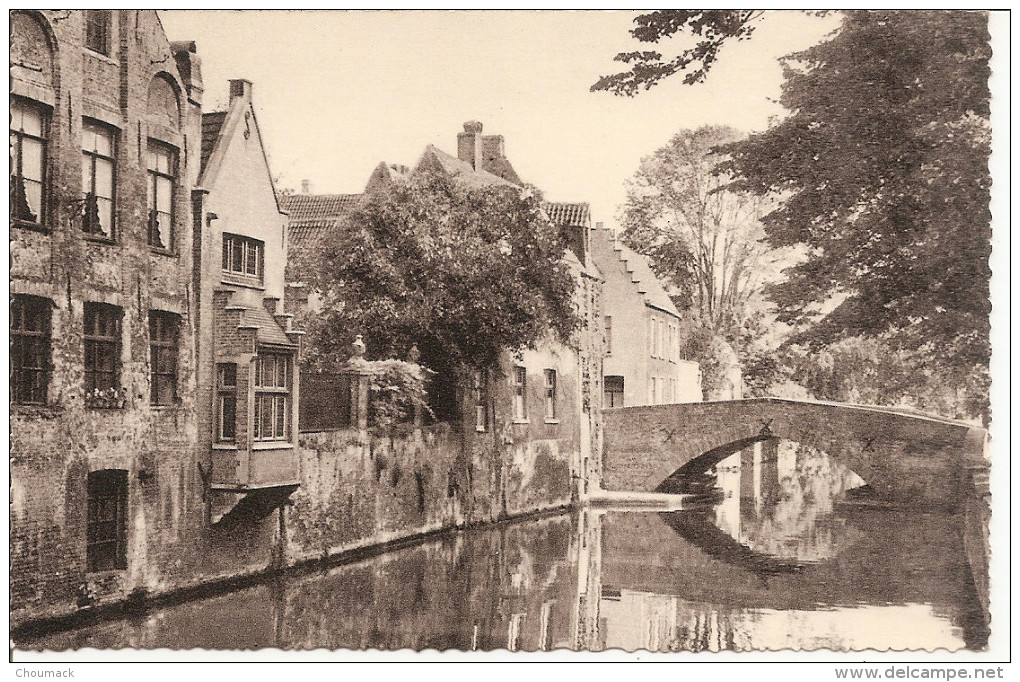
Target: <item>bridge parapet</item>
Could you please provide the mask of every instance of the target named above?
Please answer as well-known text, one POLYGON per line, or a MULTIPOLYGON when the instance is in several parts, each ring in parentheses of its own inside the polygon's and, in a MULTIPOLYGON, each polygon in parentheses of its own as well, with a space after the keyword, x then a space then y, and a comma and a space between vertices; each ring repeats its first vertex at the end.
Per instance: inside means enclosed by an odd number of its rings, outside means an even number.
POLYGON ((984 430, 968 424, 895 409, 771 398, 606 409, 604 415, 605 426, 603 486, 610 491, 651 491, 682 466, 707 469, 716 463, 711 457, 697 460, 711 451, 722 457, 728 445, 751 439, 777 437, 815 447, 839 459, 868 482, 882 499, 913 506, 950 506, 957 500, 967 467, 984 460, 984 430))

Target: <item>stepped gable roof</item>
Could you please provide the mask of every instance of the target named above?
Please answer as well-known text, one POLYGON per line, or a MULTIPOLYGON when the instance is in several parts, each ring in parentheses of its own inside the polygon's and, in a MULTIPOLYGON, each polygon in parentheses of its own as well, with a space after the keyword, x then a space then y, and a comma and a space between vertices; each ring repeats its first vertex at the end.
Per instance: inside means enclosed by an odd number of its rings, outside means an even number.
POLYGON ((215 148, 222 127, 227 115, 227 111, 206 113, 202 115, 202 130, 200 164, 200 172, 204 172, 208 162, 215 148))
POLYGON ((643 294, 647 305, 678 317, 681 315, 653 272, 645 256, 634 251, 617 240, 614 247, 619 253, 620 260, 625 262, 627 269, 631 274, 632 281, 637 285, 639 292, 643 294))
POLYGON ((282 209, 289 212, 288 237, 291 248, 302 248, 321 239, 330 228, 336 227, 349 212, 355 207, 362 196, 361 194, 333 194, 323 195, 301 194, 293 194, 280 197, 282 209))
POLYGON ((545 202, 542 207, 553 223, 560 225, 570 225, 586 227, 590 224, 590 208, 589 203, 545 202))

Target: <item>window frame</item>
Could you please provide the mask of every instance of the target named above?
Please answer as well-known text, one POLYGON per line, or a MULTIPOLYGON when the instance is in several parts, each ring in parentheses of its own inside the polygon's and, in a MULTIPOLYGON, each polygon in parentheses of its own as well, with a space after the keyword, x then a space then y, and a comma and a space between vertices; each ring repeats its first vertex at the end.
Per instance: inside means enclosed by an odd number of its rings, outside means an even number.
POLYGON ((557 370, 549 368, 544 370, 544 377, 545 383, 544 388, 545 394, 544 398, 545 416, 546 423, 558 421, 557 411, 558 391, 557 370))
POLYGON ((525 366, 521 365, 516 365, 513 370, 513 385, 514 390, 513 403, 513 420, 516 422, 528 422, 527 387, 527 370, 525 366))
MULTIPOLYGON (((40 121, 40 136, 24 132, 23 126, 17 130, 10 126, 12 160, 11 158, 11 192, 15 191, 16 186, 15 181, 20 181, 25 195, 25 203, 29 210, 27 192, 24 188, 24 140, 27 139, 40 145, 41 167, 39 171, 40 198, 37 217, 34 221, 22 215, 16 215, 14 209, 16 202, 11 198, 11 210, 12 224, 24 227, 46 229, 49 214, 50 184, 48 180, 49 170, 49 152, 50 126, 52 111, 51 107, 27 98, 12 96, 10 100, 11 113, 18 107, 34 110, 38 114, 40 121), (13 144, 16 137, 17 145, 13 144)), ((10 125, 13 126, 13 115, 10 125)))
POLYGON ((91 573, 127 569, 127 558, 126 554, 127 538, 128 471, 120 469, 107 469, 89 472, 87 477, 86 516, 86 572, 91 573), (105 508, 100 504, 104 499, 112 502, 112 518, 100 518, 109 514, 100 514, 105 508), (113 548, 112 557, 105 557, 100 553, 99 546, 108 546, 112 544, 113 548))
POLYGON ((11 352, 11 399, 13 403, 23 405, 48 405, 48 391, 52 370, 52 315, 53 301, 42 297, 16 294, 12 296, 10 318, 11 352), (42 329, 32 329, 26 323, 29 312, 40 313, 41 322, 37 325, 42 329), (42 377, 41 387, 32 382, 32 389, 28 391, 26 373, 42 377), (30 357, 43 357, 42 366, 30 366, 24 360, 30 357), (41 398, 35 395, 36 390, 41 391, 41 398))
POLYGON ((216 367, 217 395, 216 434, 216 442, 223 443, 237 443, 237 396, 238 392, 237 371, 238 367, 237 363, 218 363, 216 367), (226 415, 225 404, 232 403, 231 412, 233 418, 229 420, 225 419, 226 415), (232 382, 227 381, 227 368, 232 368, 232 382), (230 424, 230 434, 226 432, 224 427, 230 424))
POLYGON ((112 57, 112 16, 108 10, 85 10, 85 37, 84 42, 85 48, 94 53, 107 57, 112 57), (97 37, 101 44, 93 43, 97 37))
POLYGON ((264 280, 265 242, 252 237, 224 232, 222 236, 222 247, 221 272, 230 278, 239 278, 243 281, 256 282, 261 286, 264 280), (235 269, 234 264, 238 253, 240 257, 239 269, 235 269), (249 271, 251 264, 254 268, 254 272, 249 271), (249 257, 254 249, 254 257, 249 257))
POLYGON ((177 245, 175 226, 176 222, 176 202, 178 191, 179 169, 179 150, 174 146, 158 140, 149 139, 146 158, 146 176, 147 244, 155 251, 172 254, 176 253, 177 245), (164 236, 168 238, 169 244, 165 245, 155 242, 158 235, 154 226, 160 224, 155 219, 162 214, 158 211, 159 201, 159 179, 170 181, 170 208, 164 236), (166 153, 169 171, 163 172, 153 167, 152 154, 166 153))
POLYGON ((483 433, 488 431, 488 405, 489 401, 488 396, 487 373, 482 370, 475 370, 473 377, 472 393, 475 407, 475 431, 479 433, 483 433))
POLYGON ((254 381, 254 402, 252 438, 254 442, 291 442, 293 429, 292 418, 292 396, 293 380, 292 376, 295 358, 293 353, 260 348, 256 357, 254 381), (273 357, 273 384, 265 384, 266 361, 273 357), (271 431, 267 436, 264 432, 263 425, 266 404, 270 405, 270 421, 271 431), (284 359, 283 385, 279 384, 280 371, 278 362, 284 359), (282 426, 278 420, 282 416, 282 426))
POLYGON ((179 401, 178 390, 178 379, 180 344, 181 316, 175 313, 158 310, 149 310, 150 379, 150 405, 156 407, 164 407, 176 405, 179 401), (170 378, 170 396, 168 401, 164 401, 159 390, 161 378, 170 378), (171 369, 161 369, 164 365, 158 359, 163 352, 171 360, 168 364, 171 369))
POLYGON ((90 395, 96 390, 104 391, 109 389, 120 390, 122 365, 121 354, 122 347, 123 309, 114 305, 96 302, 86 302, 85 307, 83 331, 84 355, 84 390, 86 395, 90 395), (90 324, 90 320, 96 322, 99 315, 110 315, 105 322, 113 324, 113 333, 109 335, 93 333, 97 324, 90 324), (114 366, 112 370, 101 369, 96 361, 99 352, 103 350, 111 351, 110 355, 114 358, 114 366), (111 387, 100 388, 95 379, 96 375, 112 375, 111 387), (90 345, 92 349, 93 362, 89 363, 90 345))
POLYGON ((81 148, 83 159, 82 180, 85 180, 85 163, 89 170, 90 187, 87 192, 83 182, 82 197, 81 229, 89 239, 107 242, 117 242, 117 204, 118 166, 117 159, 119 148, 119 130, 109 124, 91 119, 83 119, 82 125, 83 137, 81 148), (95 198, 98 221, 98 203, 100 198, 96 193, 96 168, 99 160, 109 162, 111 168, 110 197, 100 197, 110 202, 110 224, 106 233, 102 232, 102 226, 97 230, 92 228, 89 217, 90 196, 95 198), (87 129, 109 135, 111 152, 109 156, 95 150, 84 149, 84 134, 87 129))
POLYGON ((603 377, 603 407, 608 408, 621 407, 625 406, 624 400, 625 390, 625 377, 621 375, 608 375, 603 377), (619 396, 620 404, 616 404, 616 396, 619 396), (607 396, 612 404, 607 405, 606 400, 607 396))
POLYGON ((604 325, 606 348, 606 354, 608 357, 612 355, 613 342, 612 315, 604 315, 604 325))

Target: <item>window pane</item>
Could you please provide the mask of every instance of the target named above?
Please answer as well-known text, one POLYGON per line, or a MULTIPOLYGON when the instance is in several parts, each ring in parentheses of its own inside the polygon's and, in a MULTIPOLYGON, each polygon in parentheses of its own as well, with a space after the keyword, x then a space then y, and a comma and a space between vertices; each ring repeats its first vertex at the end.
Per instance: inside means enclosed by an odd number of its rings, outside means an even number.
POLYGON ((20 141, 21 137, 14 133, 10 133, 10 156, 11 166, 10 164, 11 177, 14 177, 17 173, 17 160, 19 156, 20 141))
POLYGON ((95 192, 97 196, 102 198, 111 199, 113 195, 113 180, 114 174, 112 162, 105 159, 97 158, 95 161, 95 192))
POLYGON ((273 433, 273 417, 272 396, 262 396, 263 404, 261 414, 261 430, 263 437, 272 437, 273 433))
POLYGON ((92 158, 87 155, 83 157, 82 170, 82 190, 83 194, 90 194, 92 191, 92 182, 91 178, 92 170, 92 158))
POLYGON ((102 155, 112 157, 113 155, 113 141, 114 137, 112 133, 106 130, 100 129, 96 129, 95 140, 95 151, 102 155))
POLYGON ((82 131, 82 149, 86 151, 96 151, 96 128, 84 123, 82 131))
POLYGON ((219 367, 219 383, 221 387, 232 387, 236 386, 236 365, 232 364, 221 364, 219 367))
POLYGON ((24 180, 23 183, 25 194, 25 199, 33 216, 25 216, 25 219, 38 220, 38 216, 41 215, 43 191, 43 186, 41 182, 35 181, 24 180))
POLYGON ((22 177, 40 182, 43 178, 44 154, 44 146, 39 140, 25 139, 22 144, 22 177))
POLYGON ((243 262, 244 256, 244 246, 241 242, 234 240, 234 244, 232 250, 232 263, 230 268, 232 271, 241 273, 244 272, 243 262))
POLYGON ((276 396, 274 401, 275 405, 276 418, 275 431, 274 435, 281 438, 285 435, 286 413, 286 406, 287 402, 285 396, 276 396))
POLYGON ((236 415, 236 398, 233 396, 221 396, 220 401, 220 434, 223 439, 232 441, 235 437, 236 415))
POLYGON ((278 359, 277 367, 276 387, 285 388, 288 386, 288 359, 284 357, 278 359))
POLYGON ((258 246, 252 242, 246 242, 246 254, 245 273, 256 276, 259 257, 258 252, 258 246))
POLYGON ((24 116, 29 107, 20 102, 12 101, 10 108, 10 115, 11 119, 10 126, 10 130, 15 131, 20 131, 24 130, 24 116))
POLYGON ((171 211, 173 192, 173 186, 171 180, 161 177, 157 177, 155 181, 157 186, 156 191, 157 198, 156 209, 160 212, 169 214, 171 211))
POLYGON ((99 223, 97 229, 103 234, 109 236, 112 234, 111 230, 113 222, 113 210, 112 201, 108 199, 97 199, 97 211, 99 223))
POLYGON ((20 128, 24 133, 38 137, 44 137, 44 125, 42 112, 36 107, 22 104, 17 107, 21 112, 20 128))

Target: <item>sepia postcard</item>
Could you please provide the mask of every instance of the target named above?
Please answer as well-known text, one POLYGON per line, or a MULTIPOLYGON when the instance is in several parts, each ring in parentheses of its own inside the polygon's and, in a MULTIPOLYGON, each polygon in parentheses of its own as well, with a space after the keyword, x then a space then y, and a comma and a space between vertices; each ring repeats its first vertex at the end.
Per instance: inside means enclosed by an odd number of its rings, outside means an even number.
POLYGON ((1008 167, 1009 13, 1001 11, 827 10, 471 11, 39 10, 10 10, 10 470, 9 545, 10 661, 18 677, 70 677, 83 662, 673 662, 696 665, 695 674, 738 675, 738 663, 783 665, 792 677, 1003 679, 1009 671, 1008 167))

